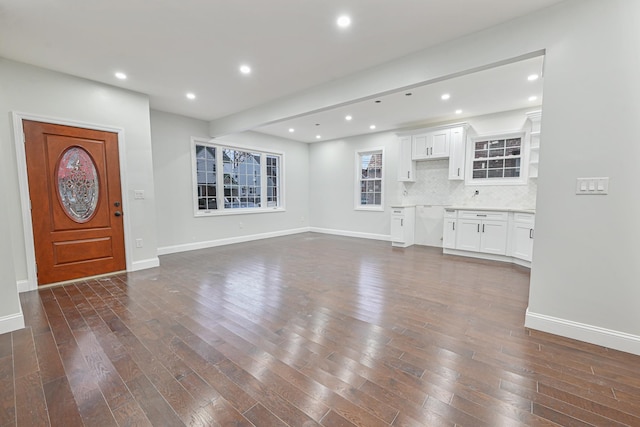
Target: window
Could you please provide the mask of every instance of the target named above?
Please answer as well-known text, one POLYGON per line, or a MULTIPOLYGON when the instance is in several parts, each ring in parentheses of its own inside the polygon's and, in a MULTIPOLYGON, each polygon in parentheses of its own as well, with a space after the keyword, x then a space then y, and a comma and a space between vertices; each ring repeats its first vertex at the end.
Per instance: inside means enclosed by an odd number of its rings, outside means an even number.
POLYGON ((281 186, 282 172, 282 154, 264 152, 257 150, 220 145, 198 140, 193 138, 194 160, 195 211, 196 215, 265 211, 283 207, 281 186))
POLYGON ((356 209, 373 210, 383 210, 383 149, 378 149, 373 151, 361 152, 356 152, 356 174, 357 178, 356 201, 356 209))
POLYGON ((488 137, 474 138, 471 149, 471 155, 472 159, 471 164, 472 169, 471 174, 471 179, 474 184, 478 184, 482 183, 489 184, 525 183, 523 165, 524 138, 522 134, 516 135, 503 135, 495 137, 488 137))

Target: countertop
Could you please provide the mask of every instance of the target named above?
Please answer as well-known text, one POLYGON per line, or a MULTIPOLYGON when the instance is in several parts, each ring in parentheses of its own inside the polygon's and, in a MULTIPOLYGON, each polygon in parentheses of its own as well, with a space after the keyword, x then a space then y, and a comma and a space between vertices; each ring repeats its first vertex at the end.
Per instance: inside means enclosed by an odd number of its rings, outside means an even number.
POLYGON ((486 211, 496 211, 507 212, 526 213, 535 214, 535 209, 516 208, 494 207, 465 206, 448 206, 444 209, 455 210, 463 210, 486 211))

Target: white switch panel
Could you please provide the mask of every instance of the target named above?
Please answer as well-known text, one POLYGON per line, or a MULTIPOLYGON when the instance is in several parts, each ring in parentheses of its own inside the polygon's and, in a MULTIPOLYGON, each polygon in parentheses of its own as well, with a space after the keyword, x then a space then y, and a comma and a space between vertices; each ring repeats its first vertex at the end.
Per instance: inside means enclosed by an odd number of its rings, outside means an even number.
POLYGON ((134 190, 134 199, 143 199, 145 198, 144 194, 144 190, 134 190))
POLYGON ((595 177, 591 178, 577 178, 576 187, 576 194, 581 195, 604 195, 608 194, 609 177, 595 177))

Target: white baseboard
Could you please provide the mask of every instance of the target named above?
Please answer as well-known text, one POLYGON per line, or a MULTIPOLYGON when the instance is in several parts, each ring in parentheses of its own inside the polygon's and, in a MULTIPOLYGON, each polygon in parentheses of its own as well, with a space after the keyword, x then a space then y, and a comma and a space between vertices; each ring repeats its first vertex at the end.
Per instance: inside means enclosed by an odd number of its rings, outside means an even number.
POLYGON ((159 257, 137 261, 132 261, 131 271, 137 271, 158 267, 160 264, 159 257))
POLYGON ((21 309, 19 313, 13 314, 8 316, 0 317, 0 334, 11 332, 25 327, 23 314, 21 309))
POLYGON ((524 267, 531 268, 531 262, 513 257, 504 255, 500 255, 477 252, 462 250, 443 248, 443 254, 448 255, 452 255, 468 257, 479 259, 511 263, 519 265, 524 267))
POLYGON ((555 317, 532 312, 527 308, 525 320, 525 327, 586 342, 605 347, 630 353, 640 355, 640 336, 635 335, 581 323, 555 317))
POLYGON ((390 235, 377 234, 369 233, 357 232, 342 230, 330 229, 314 227, 310 227, 309 231, 318 233, 334 235, 342 236, 359 238, 375 240, 387 241, 391 241, 390 235))
POLYGON ((17 287, 18 293, 29 292, 27 291, 35 290, 37 286, 35 284, 32 287, 29 281, 30 280, 18 280, 17 283, 17 287))
POLYGON ((302 233, 310 231, 309 227, 302 227, 304 228, 293 229, 257 234, 243 236, 191 243, 161 247, 157 248, 158 255, 164 255, 214 247, 232 244, 284 236, 302 233))

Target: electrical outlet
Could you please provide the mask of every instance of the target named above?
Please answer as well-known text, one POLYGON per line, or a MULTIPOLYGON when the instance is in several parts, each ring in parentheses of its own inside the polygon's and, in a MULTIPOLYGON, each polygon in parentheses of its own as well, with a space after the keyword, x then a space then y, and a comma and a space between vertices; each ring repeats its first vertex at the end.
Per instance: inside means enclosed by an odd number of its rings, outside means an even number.
POLYGON ((143 239, 141 238, 139 238, 135 240, 136 249, 137 248, 142 248, 143 246, 143 239))
POLYGON ((242 229, 243 229, 243 223, 241 220, 239 223, 239 228, 242 229))
POLYGON ((134 199, 136 199, 141 200, 145 198, 144 190, 134 190, 134 199))

